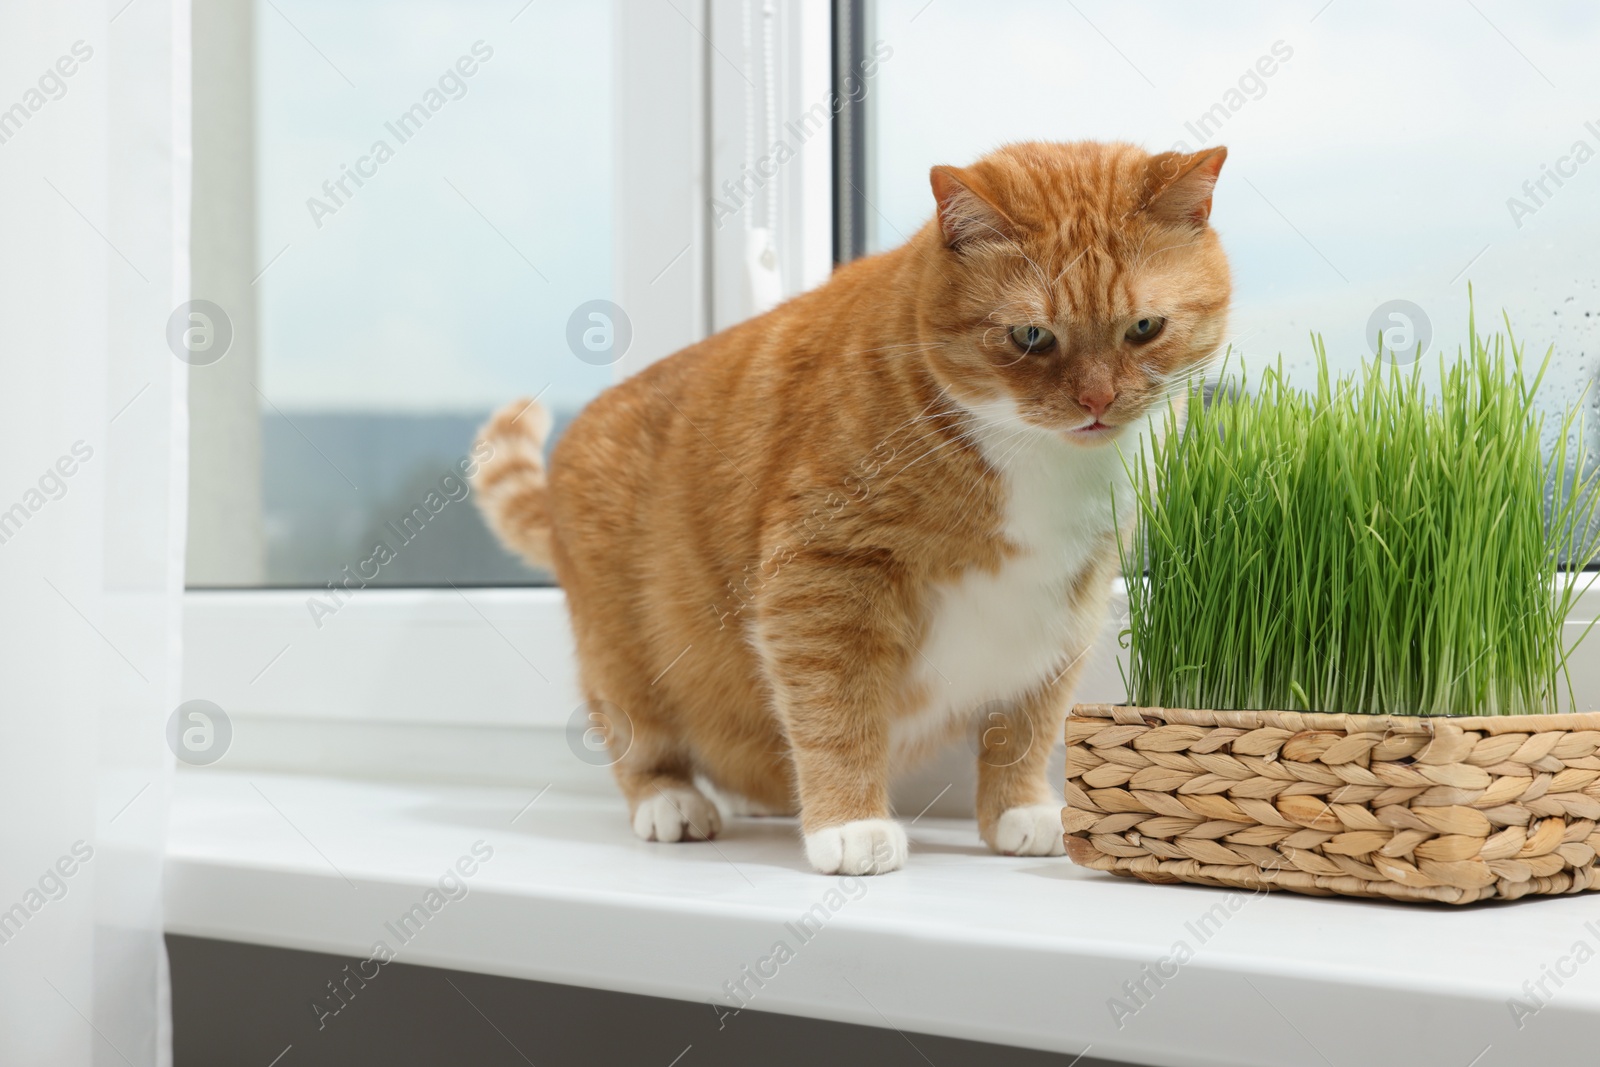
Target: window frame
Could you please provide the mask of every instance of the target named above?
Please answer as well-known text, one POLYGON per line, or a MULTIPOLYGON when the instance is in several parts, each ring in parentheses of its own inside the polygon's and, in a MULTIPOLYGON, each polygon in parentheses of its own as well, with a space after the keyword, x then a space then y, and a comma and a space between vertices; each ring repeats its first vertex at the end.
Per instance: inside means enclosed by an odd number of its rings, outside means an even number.
MULTIPOLYGON (((483 771, 483 732, 562 728, 581 700, 563 593, 553 586, 362 588, 341 599, 335 613, 314 618, 308 601, 328 598, 323 588, 193 588, 185 592, 183 696, 216 702, 235 722, 231 763, 363 773, 437 774, 456 757, 469 777, 483 771)), ((615 367, 618 379, 748 316, 740 227, 714 227, 710 203, 720 187, 744 171, 745 74, 732 61, 741 51, 743 0, 714 0, 646 5, 613 0, 614 55, 613 299, 629 313, 635 330, 629 353, 615 367)), ((827 135, 806 140, 777 175, 780 251, 786 290, 791 295, 822 282, 832 268, 832 144, 827 135)), ((780 120, 825 97, 832 86, 829 9, 803 0, 778 0, 776 93, 780 120)), ((237 32, 253 32, 248 9, 237 32)), ((255 360, 239 361, 253 380, 255 360)))
MULTIPOLYGON (((192 589, 185 594, 183 696, 214 701, 236 721, 229 765, 380 777, 558 781, 580 788, 594 785, 593 768, 565 756, 553 735, 585 724, 564 595, 556 586, 369 588, 351 594, 332 615, 313 616, 307 601, 326 590, 302 588, 192 589)), ((741 55, 741 0, 646 5, 614 0, 616 64, 614 298, 629 311, 636 328, 633 349, 617 368, 620 377, 748 316, 740 228, 714 226, 709 205, 717 190, 742 172, 746 83, 729 57, 741 55)), ((779 0, 779 121, 834 93, 843 104, 831 136, 812 137, 779 173, 780 253, 789 294, 820 284, 834 264, 863 253, 868 102, 840 92, 845 76, 860 63, 863 0, 836 0, 832 5, 779 0), (837 150, 841 136, 857 148, 847 159, 837 150)), ((1118 702, 1124 698, 1113 640, 1101 640, 1079 686, 1079 699, 1118 702)), ((1600 655, 1574 661, 1573 684, 1579 693, 1600 692, 1600 655)), ((1600 587, 1582 595, 1567 625, 1580 628, 1600 614, 1600 587)), ((1125 604, 1119 582, 1112 614, 1125 604)))

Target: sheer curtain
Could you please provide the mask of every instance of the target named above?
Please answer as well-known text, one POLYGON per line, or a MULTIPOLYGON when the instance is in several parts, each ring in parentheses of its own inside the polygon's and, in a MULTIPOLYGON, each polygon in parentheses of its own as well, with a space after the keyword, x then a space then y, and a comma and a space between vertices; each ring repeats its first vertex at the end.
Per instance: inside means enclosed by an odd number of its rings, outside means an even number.
POLYGON ((0 727, 0 1064, 168 1064, 170 1044, 161 918, 161 863, 173 756, 164 737, 177 701, 186 467, 185 365, 168 344, 168 323, 188 290, 188 0, 110 0, 104 3, 8 0, 0 10, 0 244, 0 727))

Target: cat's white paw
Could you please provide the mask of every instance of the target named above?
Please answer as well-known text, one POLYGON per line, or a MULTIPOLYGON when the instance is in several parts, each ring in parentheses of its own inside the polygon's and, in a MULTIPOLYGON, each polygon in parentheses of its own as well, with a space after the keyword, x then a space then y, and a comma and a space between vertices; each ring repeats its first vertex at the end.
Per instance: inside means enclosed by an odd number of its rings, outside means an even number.
POLYGON ((645 841, 674 842, 685 840, 707 840, 721 831, 721 817, 715 805, 697 789, 691 786, 666 786, 657 788, 640 802, 633 813, 632 826, 636 835, 645 841))
POLYGON ((995 851, 1007 855, 1052 856, 1065 854, 1063 826, 1061 819, 1062 803, 1052 802, 1010 808, 1002 813, 996 825, 991 844, 995 851))
POLYGON ((908 853, 908 842, 904 828, 892 819, 863 819, 825 828, 805 835, 805 849, 808 860, 819 873, 848 875, 881 874, 900 869, 905 863, 908 853))

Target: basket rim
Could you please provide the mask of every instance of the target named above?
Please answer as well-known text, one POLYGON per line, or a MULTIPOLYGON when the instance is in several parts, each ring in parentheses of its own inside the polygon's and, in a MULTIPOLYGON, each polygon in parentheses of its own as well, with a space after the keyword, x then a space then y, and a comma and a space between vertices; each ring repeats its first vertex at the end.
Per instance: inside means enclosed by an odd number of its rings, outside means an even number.
POLYGON ((1080 703, 1073 706, 1068 719, 1105 719, 1135 725, 1150 717, 1175 725, 1252 729, 1270 727, 1298 730, 1312 729, 1337 730, 1349 733, 1406 733, 1433 734, 1437 723, 1492 734, 1600 730, 1600 711, 1515 715, 1392 715, 1270 710, 1224 710, 1156 707, 1101 703, 1080 703))

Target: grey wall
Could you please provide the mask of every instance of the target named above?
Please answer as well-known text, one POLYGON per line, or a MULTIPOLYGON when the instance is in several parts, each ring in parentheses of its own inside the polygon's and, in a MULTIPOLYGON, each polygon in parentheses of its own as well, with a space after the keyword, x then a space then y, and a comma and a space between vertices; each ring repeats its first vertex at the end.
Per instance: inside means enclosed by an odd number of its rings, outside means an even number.
POLYGON ((318 1016, 312 998, 333 1002, 327 986, 360 961, 329 955, 170 935, 176 1067, 221 1067, 244 1064, 302 1067, 381 1063, 385 1067, 436 1067, 459 1064, 487 1067, 636 1064, 645 1067, 796 1067, 826 1064, 835 1067, 1083 1067, 1116 1067, 1104 1061, 748 1010, 722 1019, 706 1005, 389 962, 363 987, 350 978, 348 1000, 336 1014, 318 1016))

